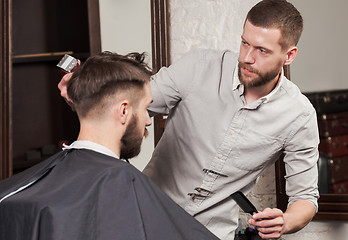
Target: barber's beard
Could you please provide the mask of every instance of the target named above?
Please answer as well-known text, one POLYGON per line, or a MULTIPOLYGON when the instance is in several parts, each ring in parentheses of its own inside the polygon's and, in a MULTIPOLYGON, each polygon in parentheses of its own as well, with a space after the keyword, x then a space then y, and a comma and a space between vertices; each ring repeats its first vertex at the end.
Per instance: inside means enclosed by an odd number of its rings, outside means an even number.
POLYGON ((238 74, 240 82, 246 87, 248 88, 257 87, 263 86, 270 82, 278 76, 280 72, 281 67, 282 67, 281 63, 280 63, 273 69, 263 74, 259 71, 250 66, 249 64, 240 62, 238 64, 238 74), (254 73, 258 75, 259 76, 250 81, 246 81, 243 77, 242 73, 241 72, 241 68, 245 68, 254 73))
POLYGON ((141 133, 137 125, 137 116, 133 115, 132 119, 128 126, 127 127, 125 132, 121 139, 121 143, 120 156, 121 159, 128 159, 132 158, 136 156, 140 153, 141 146, 143 137, 148 135, 147 129, 145 129, 145 131, 144 135, 141 133))

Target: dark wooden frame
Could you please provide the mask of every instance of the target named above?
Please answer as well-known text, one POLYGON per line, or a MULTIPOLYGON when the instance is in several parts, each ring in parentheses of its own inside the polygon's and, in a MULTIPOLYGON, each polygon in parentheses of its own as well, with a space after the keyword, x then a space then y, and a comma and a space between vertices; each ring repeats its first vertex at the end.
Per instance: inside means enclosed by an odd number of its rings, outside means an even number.
POLYGON ((100 21, 99 0, 88 0, 88 5, 89 25, 89 30, 90 50, 90 54, 93 55, 97 54, 97 53, 101 52, 101 40, 100 21))
MULTIPOLYGON (((0 123, 1 127, 0 134, 0 180, 10 177, 12 174, 12 131, 11 94, 12 90, 11 83, 12 68, 11 43, 11 13, 12 9, 11 0, 3 0, 0 4, 1 17, 0 18, 1 27, 0 32, 1 36, 0 41, 1 45, 0 50, 1 61, 0 70, 1 81, 0 90, 0 98, 1 114, 0 123)), ((87 0, 88 6, 89 23, 90 45, 90 54, 92 55, 101 51, 100 23, 99 12, 99 0, 87 0)))
MULTIPOLYGON (((152 63, 153 73, 157 72, 161 67, 165 66, 169 66, 169 29, 168 18, 169 20, 168 11, 168 4, 167 0, 151 0, 151 12, 152 34, 152 63)), ((162 113, 154 117, 154 137, 155 145, 157 144, 163 133, 164 129, 164 121, 162 113)))
MULTIPOLYGON (((348 220, 348 194, 321 194, 318 202, 319 206, 319 210, 313 220, 340 220, 344 221, 348 220)), ((277 207, 285 211, 287 206, 288 198, 285 191, 285 178, 284 180, 285 172, 285 165, 283 161, 283 156, 275 163, 276 181, 277 205, 277 207)), ((285 75, 290 80, 290 68, 288 65, 284 70, 285 75)))
POLYGON ((10 51, 11 47, 10 36, 10 17, 11 13, 10 0, 3 0, 0 4, 0 13, 1 11, 0 23, 1 27, 0 32, 0 44, 1 42, 0 51, 1 60, 0 71, 1 80, 0 91, 0 99, 1 115, 0 122, 1 126, 0 135, 0 180, 11 176, 12 168, 11 141, 9 140, 11 137, 11 117, 10 88, 10 81, 11 77, 10 70, 10 51))

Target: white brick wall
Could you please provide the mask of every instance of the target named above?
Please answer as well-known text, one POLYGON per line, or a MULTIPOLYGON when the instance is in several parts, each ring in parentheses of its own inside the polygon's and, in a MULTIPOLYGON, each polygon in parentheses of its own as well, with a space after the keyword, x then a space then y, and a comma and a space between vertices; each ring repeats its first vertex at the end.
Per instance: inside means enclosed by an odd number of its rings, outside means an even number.
POLYGON ((201 48, 224 49, 234 49, 238 52, 239 48, 240 38, 245 17, 248 10, 259 0, 184 0, 169 0, 170 16, 170 36, 171 58, 174 61, 191 49, 197 47, 201 48))

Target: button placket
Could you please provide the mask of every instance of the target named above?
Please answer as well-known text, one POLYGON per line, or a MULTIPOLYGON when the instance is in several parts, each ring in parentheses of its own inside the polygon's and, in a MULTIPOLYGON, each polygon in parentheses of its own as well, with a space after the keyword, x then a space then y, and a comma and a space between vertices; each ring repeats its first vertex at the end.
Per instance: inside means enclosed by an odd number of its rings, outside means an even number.
POLYGON ((216 193, 212 190, 218 178, 224 178, 229 176, 223 172, 224 167, 230 154, 234 145, 236 147, 238 128, 242 127, 244 118, 246 114, 245 110, 240 109, 235 115, 230 124, 228 129, 226 130, 224 140, 220 146, 217 150, 216 154, 213 160, 208 168, 204 168, 203 171, 205 174, 203 181, 200 187, 196 187, 194 190, 197 192, 188 193, 192 200, 195 205, 198 206, 205 200, 216 193), (206 190, 206 192, 203 191, 206 190))

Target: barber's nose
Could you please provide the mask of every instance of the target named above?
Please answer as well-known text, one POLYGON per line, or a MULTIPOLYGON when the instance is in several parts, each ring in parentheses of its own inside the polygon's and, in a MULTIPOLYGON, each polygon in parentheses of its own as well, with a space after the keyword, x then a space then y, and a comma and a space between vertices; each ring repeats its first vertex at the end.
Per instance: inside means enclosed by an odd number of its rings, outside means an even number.
POLYGON ((253 64, 255 61, 254 53, 252 49, 250 48, 246 50, 243 55, 242 60, 245 63, 253 64))

